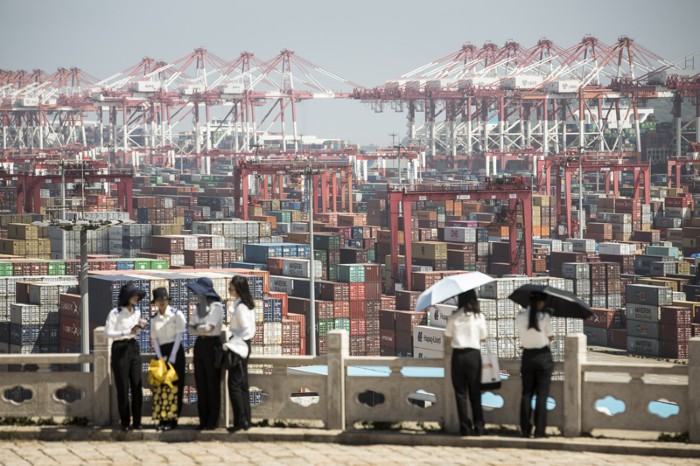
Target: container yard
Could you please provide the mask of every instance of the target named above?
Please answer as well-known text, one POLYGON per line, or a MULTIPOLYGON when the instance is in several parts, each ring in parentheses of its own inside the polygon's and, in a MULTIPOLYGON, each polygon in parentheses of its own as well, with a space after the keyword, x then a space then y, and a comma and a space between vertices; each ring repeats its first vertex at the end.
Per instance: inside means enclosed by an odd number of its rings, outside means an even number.
MULTIPOLYGON (((700 197, 696 169, 700 155, 700 126, 691 135, 683 119, 683 98, 700 100, 700 78, 677 68, 625 36, 608 46, 589 35, 573 47, 560 48, 546 39, 526 48, 515 43, 469 46, 385 84, 367 89, 315 66, 288 50, 264 63, 251 55, 226 64, 202 48, 155 72, 151 58, 102 82, 75 68, 32 75, 37 87, 15 72, 0 72, 0 114, 3 134, 0 209, 0 353, 81 352, 82 332, 102 325, 122 285, 131 280, 146 293, 158 287, 168 288, 173 306, 190 315, 197 303, 184 284, 207 275, 224 299, 232 275, 247 276, 254 294, 257 330, 252 349, 253 355, 325 355, 330 330, 347 330, 351 355, 442 358, 445 326, 454 308, 449 302, 417 313, 415 304, 420 294, 447 276, 478 270, 497 279, 478 291, 489 334, 482 349, 505 359, 519 359, 523 350, 513 322, 520 308, 507 297, 522 284, 547 285, 573 292, 593 308, 595 317, 585 320, 555 318, 552 352, 561 361, 565 336, 585 332, 589 345, 645 357, 685 359, 690 336, 700 335, 700 197), (308 140, 297 134, 296 114, 287 102, 336 97, 408 109, 409 134, 392 147, 365 149, 341 140, 308 140), (595 81, 596 98, 585 97, 593 76, 551 75, 531 63, 528 74, 512 75, 507 64, 516 57, 542 56, 566 69, 584 68, 588 56, 600 56, 604 82, 595 81), (85 114, 88 108, 100 114, 99 124, 75 122, 79 130, 48 138, 58 131, 51 119, 26 114, 85 114), (250 101, 237 73, 252 66, 259 81, 280 89, 250 101), (672 98, 675 127, 657 126, 653 111, 640 103, 672 98), (189 107, 197 123, 191 132, 174 133, 171 115, 189 107), (276 76, 297 68, 299 86, 310 87, 295 95, 276 76), (280 134, 258 128, 262 108, 282 122, 280 134), (80 98, 58 103, 53 95, 64 93, 69 81, 80 98), (229 104, 239 120, 211 116, 229 104), (216 88, 187 78, 209 73, 216 88), (487 77, 480 60, 466 57, 491 56, 487 77), (416 123, 416 106, 426 113, 426 124, 416 123), (639 65, 649 72, 642 78, 629 77, 639 65), (139 117, 147 106, 160 120, 139 117), (600 120, 603 113, 616 113, 617 120, 600 120), (285 133, 285 114, 294 134, 285 133), (87 303, 88 327, 81 319, 87 303), (199 113, 203 94, 208 110, 199 113), (158 92, 171 87, 166 100, 158 92), (661 159, 655 153, 672 151, 661 159)), ((152 352, 148 328, 138 336, 142 352, 152 352)), ((138 307, 145 320, 154 312, 146 299, 138 307)), ((194 343, 188 334, 183 342, 188 350, 194 343)))

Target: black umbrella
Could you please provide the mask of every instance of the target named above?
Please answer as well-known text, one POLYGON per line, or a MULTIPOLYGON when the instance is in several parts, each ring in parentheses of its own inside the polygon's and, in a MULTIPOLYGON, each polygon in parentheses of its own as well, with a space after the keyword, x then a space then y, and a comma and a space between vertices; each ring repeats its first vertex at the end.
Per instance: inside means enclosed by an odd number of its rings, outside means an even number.
POLYGON ((523 307, 528 307, 530 303, 530 297, 532 293, 540 293, 546 296, 546 306, 551 313, 553 317, 573 318, 586 319, 593 315, 589 305, 574 294, 564 290, 548 286, 538 285, 523 285, 514 291, 508 298, 512 300, 523 307))

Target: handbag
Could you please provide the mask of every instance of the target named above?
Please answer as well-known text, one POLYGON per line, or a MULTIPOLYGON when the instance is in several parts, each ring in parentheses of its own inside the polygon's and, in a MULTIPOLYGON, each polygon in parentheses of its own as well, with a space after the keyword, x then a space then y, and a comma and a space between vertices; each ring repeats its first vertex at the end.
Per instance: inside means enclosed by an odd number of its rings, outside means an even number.
POLYGON ((222 369, 226 370, 230 369, 234 367, 238 364, 240 364, 240 357, 235 353, 223 347, 216 347, 214 351, 214 367, 217 369, 222 369))
POLYGON ((480 386, 481 390, 495 390, 501 388, 501 381, 498 356, 495 354, 482 354, 482 364, 481 381, 480 386))

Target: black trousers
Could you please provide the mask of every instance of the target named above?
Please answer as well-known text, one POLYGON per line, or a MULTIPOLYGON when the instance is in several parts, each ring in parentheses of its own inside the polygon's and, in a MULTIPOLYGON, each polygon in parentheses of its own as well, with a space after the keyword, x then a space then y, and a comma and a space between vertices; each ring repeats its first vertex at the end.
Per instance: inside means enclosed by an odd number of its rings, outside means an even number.
POLYGON ((471 433, 474 428, 483 428, 484 424, 480 386, 482 366, 481 355, 479 350, 471 348, 453 349, 451 362, 452 382, 455 393, 457 408, 460 424, 460 432, 463 434, 471 433), (473 416, 473 425, 467 413, 467 396, 469 399, 473 416))
POLYGON ((533 426, 532 399, 536 394, 536 404, 534 416, 535 435, 545 435, 547 423, 547 400, 549 393, 554 362, 549 347, 538 349, 524 349, 523 353, 521 370, 522 384, 522 393, 520 415, 521 432, 525 435, 531 435, 533 426))
MULTIPOLYGON (((176 354, 176 360, 173 366, 178 376, 178 380, 177 384, 178 388, 178 409, 177 413, 179 418, 182 410, 185 382, 185 351, 181 343, 176 354)), ((168 343, 161 345, 161 354, 165 357, 169 357, 174 343, 168 343)))
POLYGON ((121 425, 125 427, 129 427, 132 416, 134 426, 140 426, 143 394, 142 390, 141 367, 140 352, 138 344, 135 339, 113 341, 111 351, 111 366, 114 376, 115 386, 117 393, 117 402, 121 425), (129 390, 131 390, 131 411, 129 400, 129 390))
POLYGON ((251 423, 251 412, 248 377, 248 362, 250 355, 251 345, 251 341, 247 339, 246 343, 248 347, 248 357, 241 359, 241 363, 230 369, 228 375, 228 383, 229 397, 233 408, 234 418, 234 427, 249 427, 251 423))
POLYGON ((195 379, 198 398, 198 409, 200 426, 204 428, 213 429, 218 427, 220 411, 221 397, 221 369, 214 368, 215 352, 215 348, 223 346, 219 337, 210 336, 212 337, 197 337, 194 347, 194 357, 195 379))

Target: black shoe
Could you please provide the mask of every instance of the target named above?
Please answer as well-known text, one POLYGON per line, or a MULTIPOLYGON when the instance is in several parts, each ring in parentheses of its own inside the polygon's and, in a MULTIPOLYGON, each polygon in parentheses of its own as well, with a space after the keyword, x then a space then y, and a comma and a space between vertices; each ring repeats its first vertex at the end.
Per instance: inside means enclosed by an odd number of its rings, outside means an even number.
POLYGON ((163 430, 164 428, 164 426, 159 424, 159 426, 158 424, 155 428, 155 430, 158 432, 163 430))
POLYGON ((473 432, 473 435, 476 436, 481 436, 485 434, 485 430, 484 427, 476 427, 473 432))
POLYGON ((137 430, 142 430, 142 425, 140 424, 136 425, 134 425, 133 424, 132 429, 137 430))
POLYGON ((534 438, 541 439, 546 438, 549 436, 545 433, 535 433, 534 438))
POLYGON ((171 425, 165 425, 164 427, 163 425, 162 431, 168 431, 173 430, 174 427, 171 425))
POLYGON ((247 425, 227 427, 227 431, 230 433, 235 433, 243 430, 247 431, 249 429, 249 425, 245 424, 247 425))
POLYGON ((123 426, 121 427, 122 431, 126 432, 130 432, 128 431, 132 430, 130 426, 123 426))

